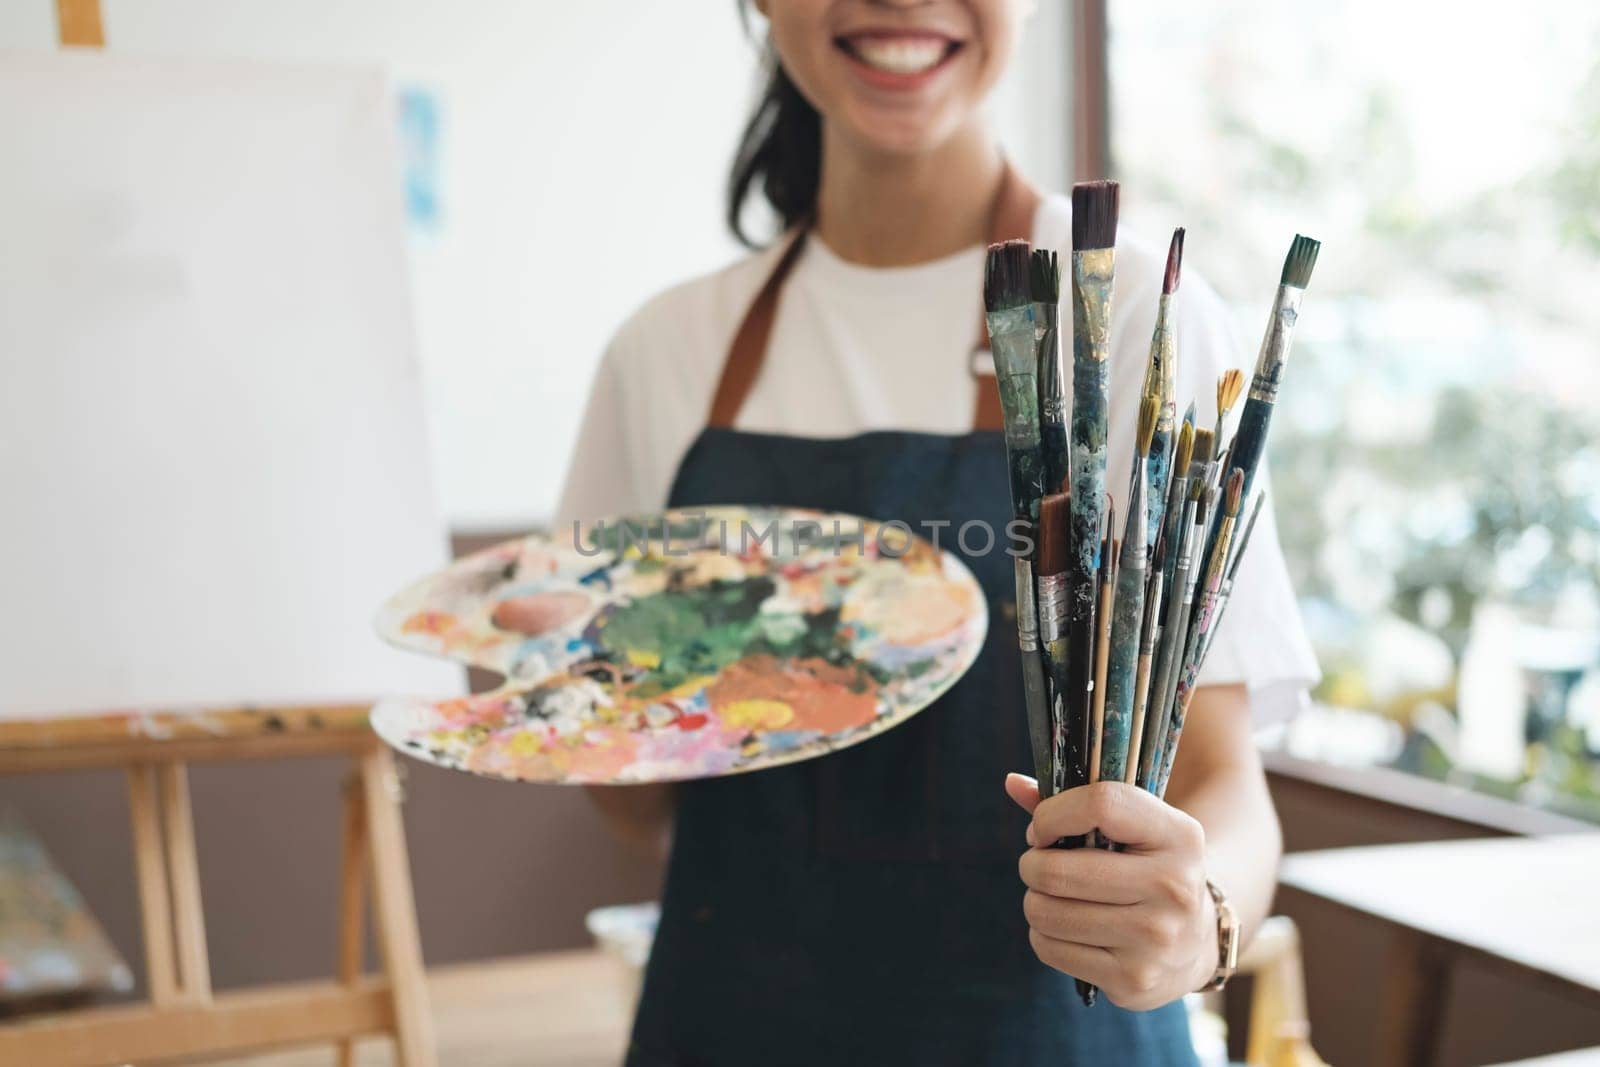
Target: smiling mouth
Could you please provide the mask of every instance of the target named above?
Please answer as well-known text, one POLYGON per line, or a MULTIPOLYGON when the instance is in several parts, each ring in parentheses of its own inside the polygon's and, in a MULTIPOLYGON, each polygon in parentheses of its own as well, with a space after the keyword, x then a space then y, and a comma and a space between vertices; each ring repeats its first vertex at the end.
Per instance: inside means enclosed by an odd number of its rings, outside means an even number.
POLYGON ((835 43, 845 54, 869 69, 886 75, 908 77, 925 74, 944 64, 962 47, 962 43, 942 36, 923 34, 910 35, 862 34, 836 38, 835 43))

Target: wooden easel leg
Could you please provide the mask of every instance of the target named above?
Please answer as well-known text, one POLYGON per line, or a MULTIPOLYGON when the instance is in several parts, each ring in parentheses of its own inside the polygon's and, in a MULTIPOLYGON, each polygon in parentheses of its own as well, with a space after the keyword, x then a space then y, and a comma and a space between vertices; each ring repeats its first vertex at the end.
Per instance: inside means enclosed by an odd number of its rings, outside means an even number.
POLYGON ((154 791, 154 775, 150 765, 136 764, 128 768, 130 814, 134 848, 135 868, 140 900, 141 924, 146 960, 146 978, 151 1001, 159 1007, 177 1002, 178 992, 174 961, 170 898, 159 814, 154 791))
POLYGON ((166 855, 172 903, 178 971, 177 983, 181 998, 190 1003, 210 1003, 212 998, 209 964, 190 796, 185 765, 181 763, 166 763, 158 766, 156 772, 166 843, 166 855))
MULTIPOLYGON (((365 916, 364 912, 368 859, 367 815, 362 781, 358 774, 352 774, 345 784, 343 800, 343 837, 340 881, 339 940, 336 971, 340 981, 353 987, 360 978, 364 968, 365 916)), ((339 1043, 338 1067, 355 1067, 356 1039, 346 1038, 339 1043)))
POLYGON ((432 1019, 427 994, 403 824, 400 816, 398 782, 390 750, 379 746, 362 757, 360 773, 367 817, 377 937, 395 1004, 397 1052, 401 1067, 435 1067, 437 1061, 432 1019))

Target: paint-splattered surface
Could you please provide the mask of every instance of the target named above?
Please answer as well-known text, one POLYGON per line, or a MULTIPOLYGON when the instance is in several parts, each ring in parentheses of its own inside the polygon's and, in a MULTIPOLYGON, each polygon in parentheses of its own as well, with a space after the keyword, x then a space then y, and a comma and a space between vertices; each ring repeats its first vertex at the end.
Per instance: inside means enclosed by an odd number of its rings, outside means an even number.
POLYGON ((444 766, 509 779, 580 784, 670 781, 743 772, 810 758, 872 737, 912 716, 951 686, 976 659, 988 622, 980 586, 962 563, 897 527, 817 512, 722 508, 607 523, 575 542, 573 530, 494 546, 410 587, 385 606, 377 622, 381 635, 395 644, 500 672, 508 681, 494 692, 443 702, 387 701, 373 711, 373 725, 385 740, 406 753, 444 766))
POLYGON ((14 813, 0 811, 0 1002, 72 993, 127 992, 133 988, 133 975, 106 937, 74 886, 59 872, 42 845, 14 813))

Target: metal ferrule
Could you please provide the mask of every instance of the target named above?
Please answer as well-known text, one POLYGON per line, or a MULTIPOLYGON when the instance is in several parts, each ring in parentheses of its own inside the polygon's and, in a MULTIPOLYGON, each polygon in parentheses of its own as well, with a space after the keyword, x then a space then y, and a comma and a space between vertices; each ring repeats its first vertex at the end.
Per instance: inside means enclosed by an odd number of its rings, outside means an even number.
MULTIPOLYGON (((1136 470, 1129 502, 1129 508, 1117 570, 1130 570, 1143 573, 1146 569, 1148 560, 1148 519, 1144 502, 1146 478, 1142 470, 1136 470)), ((1136 457, 1136 467, 1142 467, 1141 461, 1136 457)))
POLYGON ((989 312, 986 318, 1002 408, 1006 442, 1012 446, 1037 447, 1039 443, 1039 416, 1034 354, 1035 346, 1031 305, 989 312))
POLYGON ((1275 402, 1283 368, 1288 357, 1300 305, 1306 290, 1291 286, 1279 285, 1258 356, 1248 396, 1270 404, 1275 402))
POLYGON ((1039 640, 1047 645, 1064 638, 1068 612, 1068 575, 1064 572, 1058 574, 1037 578, 1037 612, 1039 623, 1039 640))
POLYGON ((1175 391, 1175 332, 1172 328, 1170 316, 1171 294, 1162 294, 1160 298, 1142 395, 1158 394, 1161 404, 1156 427, 1157 432, 1173 430, 1177 410, 1173 402, 1175 391))
POLYGON ((1113 248, 1072 252, 1072 293, 1074 304, 1074 342, 1075 360, 1086 356, 1102 362, 1109 356, 1109 334, 1115 258, 1113 248), (1085 329, 1083 336, 1079 336, 1080 323, 1085 329))
POLYGON ((1027 560, 1017 557, 1014 561, 1014 573, 1019 644, 1023 653, 1036 653, 1038 649, 1038 617, 1036 607, 1032 564, 1027 560))

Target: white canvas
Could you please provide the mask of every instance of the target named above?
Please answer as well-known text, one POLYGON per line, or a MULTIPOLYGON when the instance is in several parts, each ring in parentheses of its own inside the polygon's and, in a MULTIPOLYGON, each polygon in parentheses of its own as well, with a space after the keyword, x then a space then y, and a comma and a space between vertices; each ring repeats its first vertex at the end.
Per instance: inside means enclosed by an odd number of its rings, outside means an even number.
POLYGON ((381 76, 362 71, 65 54, 0 56, 0 521, 0 717, 159 707, 375 699, 389 693, 453 691, 458 673, 383 647, 372 633, 372 615, 388 594, 445 560, 445 533, 430 476, 410 307, 390 97, 381 76))

